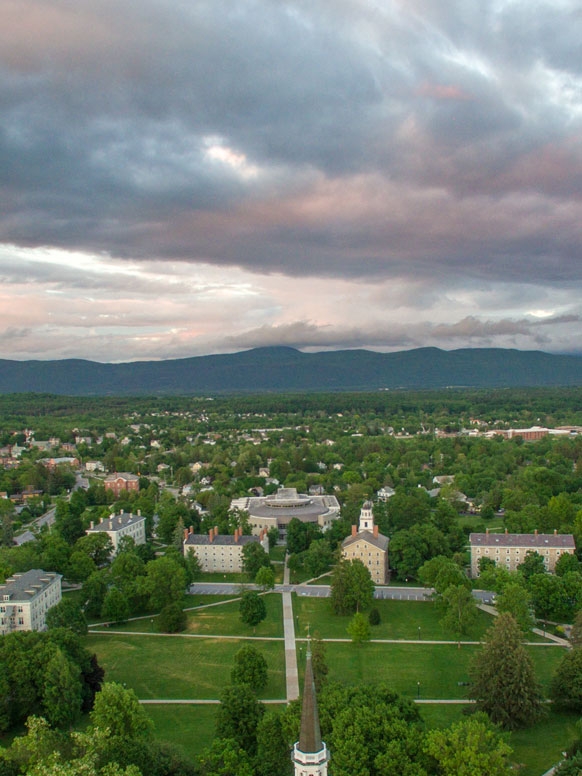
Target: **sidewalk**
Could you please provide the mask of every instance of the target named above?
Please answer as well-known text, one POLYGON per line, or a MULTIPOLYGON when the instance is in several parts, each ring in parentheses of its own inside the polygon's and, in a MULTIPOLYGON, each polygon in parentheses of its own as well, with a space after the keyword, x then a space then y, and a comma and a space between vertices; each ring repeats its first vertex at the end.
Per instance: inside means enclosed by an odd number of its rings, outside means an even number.
MULTIPOLYGON (((286 680, 286 689, 287 701, 293 700, 299 697, 299 685, 297 661, 292 601, 291 592, 283 592, 282 596, 285 648, 286 680)), ((287 563, 288 556, 287 553, 285 557, 284 578, 284 585, 289 586, 289 569, 287 563)))

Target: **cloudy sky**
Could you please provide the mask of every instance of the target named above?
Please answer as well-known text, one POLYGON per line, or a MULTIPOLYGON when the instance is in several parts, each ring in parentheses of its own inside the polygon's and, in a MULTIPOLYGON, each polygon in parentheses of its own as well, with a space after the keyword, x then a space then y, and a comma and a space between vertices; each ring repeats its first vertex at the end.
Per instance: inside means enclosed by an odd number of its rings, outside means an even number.
POLYGON ((500 346, 582 354, 582 6, 575 0, 126 0, 0 0, 0 357, 17 359, 82 357, 102 361, 172 358, 282 344, 310 350, 362 347, 390 351, 429 345, 445 348, 500 346))

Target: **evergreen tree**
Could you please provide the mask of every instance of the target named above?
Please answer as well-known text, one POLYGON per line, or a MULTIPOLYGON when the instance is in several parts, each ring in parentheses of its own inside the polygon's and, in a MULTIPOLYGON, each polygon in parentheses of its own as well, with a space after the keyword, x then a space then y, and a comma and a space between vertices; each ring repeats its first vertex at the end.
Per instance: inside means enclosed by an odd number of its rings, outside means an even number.
POLYGON ((81 672, 78 666, 68 659, 58 646, 47 664, 44 675, 43 707, 46 718, 53 726, 63 728, 72 727, 80 715, 82 702, 82 695, 81 672))
POLYGON ((359 644, 370 639, 370 626, 366 617, 360 612, 356 612, 353 617, 348 626, 347 631, 353 643, 359 644))
POLYGON ((551 694, 552 698, 557 705, 572 711, 580 713, 582 710, 582 649, 576 648, 565 654, 557 668, 552 680, 551 689, 551 694))
POLYGON ((292 773, 292 766, 288 747, 286 743, 280 712, 270 710, 264 715, 257 726, 257 751, 255 771, 256 776, 287 776, 292 773))
POLYGON ((472 681, 471 696, 476 700, 478 709, 486 712, 493 722, 509 730, 527 726, 537 720, 542 715, 542 696, 535 674, 532 661, 522 642, 522 635, 518 624, 509 613, 502 613, 497 619, 494 625, 489 629, 484 646, 474 659, 471 671, 472 681))
POLYGON ((216 718, 216 730, 218 738, 229 739, 234 739, 241 748, 251 756, 255 756, 257 749, 257 727, 266 708, 257 701, 256 695, 250 686, 245 684, 239 684, 226 687, 222 695, 216 718))

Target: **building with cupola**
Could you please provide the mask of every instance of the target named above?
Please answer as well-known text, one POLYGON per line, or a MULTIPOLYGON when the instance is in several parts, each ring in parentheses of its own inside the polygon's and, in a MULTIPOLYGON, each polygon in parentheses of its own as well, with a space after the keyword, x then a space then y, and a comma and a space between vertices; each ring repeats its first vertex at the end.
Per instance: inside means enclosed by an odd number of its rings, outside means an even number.
POLYGON ((389 538, 379 533, 378 526, 374 523, 373 506, 372 501, 367 501, 362 505, 358 526, 352 525, 352 534, 342 541, 342 559, 350 561, 359 560, 369 569, 374 584, 386 584, 389 580, 389 561, 388 554, 389 538))

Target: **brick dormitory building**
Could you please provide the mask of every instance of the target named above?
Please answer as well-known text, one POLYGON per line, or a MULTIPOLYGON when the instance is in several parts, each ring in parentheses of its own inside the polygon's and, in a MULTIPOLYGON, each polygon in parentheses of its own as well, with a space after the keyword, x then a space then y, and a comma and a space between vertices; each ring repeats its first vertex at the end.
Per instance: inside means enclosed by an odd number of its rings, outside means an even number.
POLYGON ((537 530, 529 534, 493 533, 488 530, 484 533, 470 533, 471 562, 471 577, 476 578, 480 575, 479 562, 482 557, 486 557, 494 561, 498 567, 503 567, 511 571, 515 570, 525 559, 527 552, 537 552, 544 560, 544 564, 548 572, 553 573, 557 562, 562 555, 567 553, 573 554, 576 549, 573 534, 558 534, 556 530, 551 534, 539 533, 537 530))

